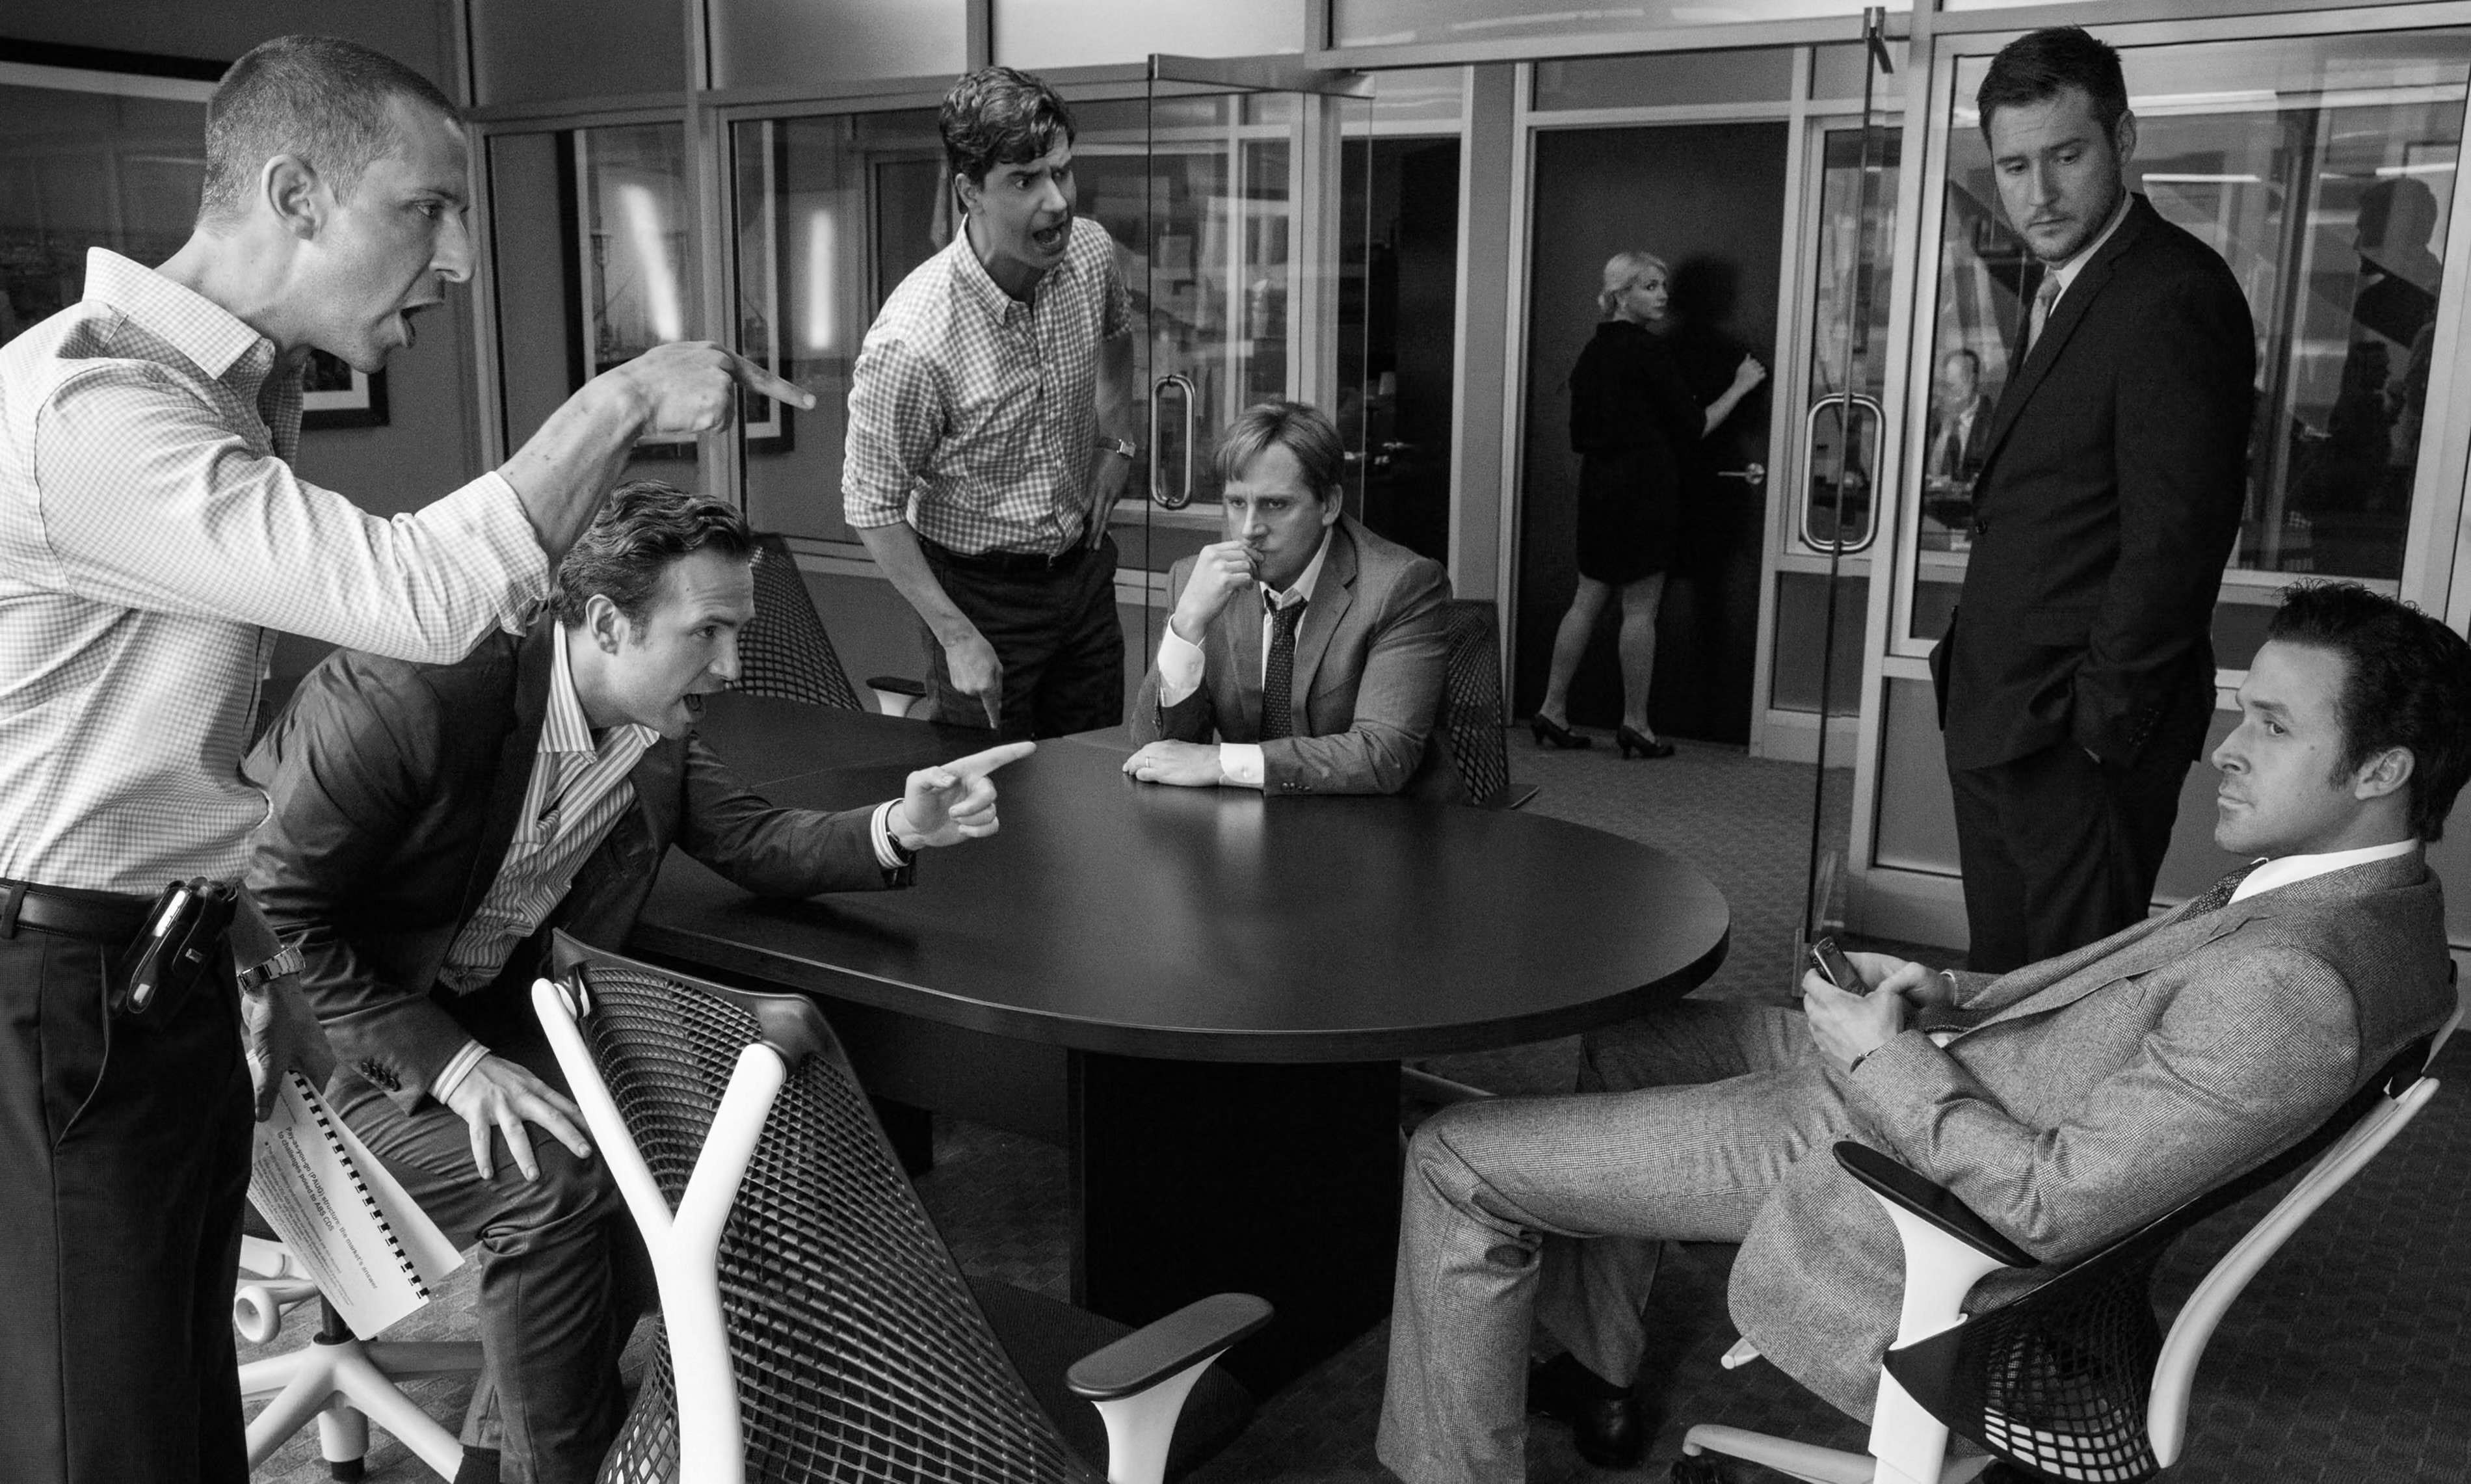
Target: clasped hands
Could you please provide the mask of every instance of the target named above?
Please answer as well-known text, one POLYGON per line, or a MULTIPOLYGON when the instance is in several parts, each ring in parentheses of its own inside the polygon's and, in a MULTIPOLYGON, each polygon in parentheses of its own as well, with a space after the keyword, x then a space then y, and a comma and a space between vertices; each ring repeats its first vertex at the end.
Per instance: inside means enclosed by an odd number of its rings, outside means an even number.
POLYGON ((1846 1068, 1903 1031, 1913 1011, 1927 1007, 1953 1007, 1954 992, 1950 980, 1916 962, 1870 953, 1847 954, 1867 988, 1864 994, 1840 990, 1815 969, 1805 970, 1800 982, 1809 1029, 1817 1048, 1841 1068, 1846 1068))

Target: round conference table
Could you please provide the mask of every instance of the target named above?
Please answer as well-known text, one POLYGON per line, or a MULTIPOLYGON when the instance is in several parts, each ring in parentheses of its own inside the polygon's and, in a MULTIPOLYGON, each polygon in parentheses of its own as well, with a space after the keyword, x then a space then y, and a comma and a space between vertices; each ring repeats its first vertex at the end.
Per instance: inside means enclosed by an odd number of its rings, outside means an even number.
MULTIPOLYGON (((1397 1225, 1399 1059, 1546 1039, 1629 1017, 1700 984, 1725 957, 1729 909, 1704 875, 1661 850, 1544 816, 1381 797, 1265 798, 1251 790, 1144 786, 1119 771, 1131 745, 1120 731, 1056 740, 997 774, 1002 830, 993 837, 922 855, 913 889, 788 901, 759 900, 674 852, 639 923, 633 946, 683 968, 819 995, 871 1092, 1060 1139, 1071 1154, 1074 1302, 1135 1325, 1223 1288, 1260 1293, 1280 1308, 1278 1322, 1229 1358, 1232 1370, 1264 1393, 1357 1335, 1387 1310, 1397 1225)), ((893 797, 908 770, 985 746, 988 734, 738 695, 711 701, 703 738, 751 786, 778 804, 835 810, 893 797)))

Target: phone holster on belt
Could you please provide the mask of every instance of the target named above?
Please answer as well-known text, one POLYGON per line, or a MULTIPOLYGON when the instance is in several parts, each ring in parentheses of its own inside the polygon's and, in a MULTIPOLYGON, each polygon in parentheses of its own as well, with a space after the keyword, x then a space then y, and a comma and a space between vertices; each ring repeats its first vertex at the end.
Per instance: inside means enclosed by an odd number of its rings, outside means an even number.
POLYGON ((227 883, 203 878, 167 883, 150 909, 145 931, 127 951, 109 1006, 114 1018, 140 1020, 169 1017, 219 961, 219 953, 239 903, 236 891, 227 883))

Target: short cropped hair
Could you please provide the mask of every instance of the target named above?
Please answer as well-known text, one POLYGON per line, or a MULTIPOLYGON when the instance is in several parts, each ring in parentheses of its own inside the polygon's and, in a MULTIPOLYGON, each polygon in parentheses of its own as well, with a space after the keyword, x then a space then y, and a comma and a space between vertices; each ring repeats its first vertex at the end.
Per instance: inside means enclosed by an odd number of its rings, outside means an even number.
POLYGON ((2417 608, 2353 583, 2326 582, 2293 585, 2268 625, 2266 640, 2330 651, 2344 660, 2344 677, 2337 707, 2344 742, 2333 775, 2338 780, 2352 776, 2370 757, 2392 747, 2408 748, 2414 761, 2408 786, 2410 825, 2420 841, 2437 841, 2458 794, 2471 775, 2471 643, 2417 608))
POLYGON ((1310 404, 1272 398, 1244 410, 1225 428, 1214 453, 1214 468, 1222 483, 1238 480, 1243 469, 1271 445, 1284 446, 1297 460, 1319 501, 1336 498, 1344 483, 1345 448, 1337 429, 1328 415, 1310 404))
POLYGON ((558 567, 555 602, 559 620, 570 627, 582 624, 590 598, 605 595, 631 624, 641 626, 648 616, 664 574, 672 564, 697 551, 711 549, 732 558, 753 561, 758 552, 751 530, 738 509, 720 501, 682 491, 661 481, 638 480, 620 485, 558 567))
POLYGON ((1666 273, 1670 279, 1671 270, 1664 260, 1653 253, 1634 248, 1616 253, 1605 264, 1598 299, 1600 312, 1608 316, 1615 313, 1618 296, 1651 269, 1666 273))
POLYGON ((397 147, 399 131, 388 115, 388 103, 399 97, 460 123, 460 110, 431 81, 398 61, 358 43, 326 36, 296 35, 273 38, 252 49, 225 71, 210 102, 206 130, 206 165, 199 220, 228 221, 241 213, 268 159, 286 153, 299 157, 328 184, 338 200, 348 199, 369 165, 397 147))
POLYGON ((2001 107, 2040 104, 2071 86, 2083 89, 2090 97, 2094 118, 2108 140, 2130 104, 2118 53, 2079 26, 2064 26, 2034 31, 2011 42, 1995 56, 1975 95, 1980 126, 1987 139, 1995 110, 2001 107))
POLYGON ((1004 66, 988 66, 960 78, 947 93, 939 110, 938 127, 950 173, 981 183, 988 170, 999 164, 1024 164, 1043 158, 1061 143, 1069 145, 1077 136, 1073 118, 1063 99, 1036 76, 1004 66))

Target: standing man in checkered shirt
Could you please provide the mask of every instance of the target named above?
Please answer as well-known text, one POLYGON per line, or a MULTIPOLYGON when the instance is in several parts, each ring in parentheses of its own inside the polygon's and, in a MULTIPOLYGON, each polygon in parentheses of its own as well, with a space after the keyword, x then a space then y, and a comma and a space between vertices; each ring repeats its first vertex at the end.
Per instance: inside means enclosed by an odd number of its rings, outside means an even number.
POLYGON ((506 464, 415 513, 382 521, 295 476, 303 361, 314 347, 371 373, 413 340, 412 318, 470 273, 466 146, 457 108, 428 81, 375 52, 329 38, 291 35, 259 46, 224 75, 208 111, 204 196, 193 238, 157 270, 94 249, 82 300, 0 347, 0 1478, 14 1484, 244 1484, 247 1472, 229 1309, 248 1169, 252 1076, 296 1064, 322 1076, 322 1039, 281 979, 238 994, 233 969, 281 972, 272 942, 205 939, 197 970, 142 998, 126 970, 166 881, 231 882, 268 801, 240 772, 275 629, 412 660, 446 662, 530 613, 639 436, 720 427, 743 385, 811 406, 812 400, 716 345, 666 345, 586 385, 506 464))
POLYGON ((962 78, 945 97, 938 123, 965 228, 898 286, 867 335, 853 375, 843 483, 846 518, 925 626, 936 718, 1033 738, 1116 725, 1123 719, 1123 639, 1115 607, 1116 551, 1105 526, 1132 466, 1130 299, 1105 228, 1074 215, 1073 121, 1062 99, 1034 76, 992 66, 962 78))

